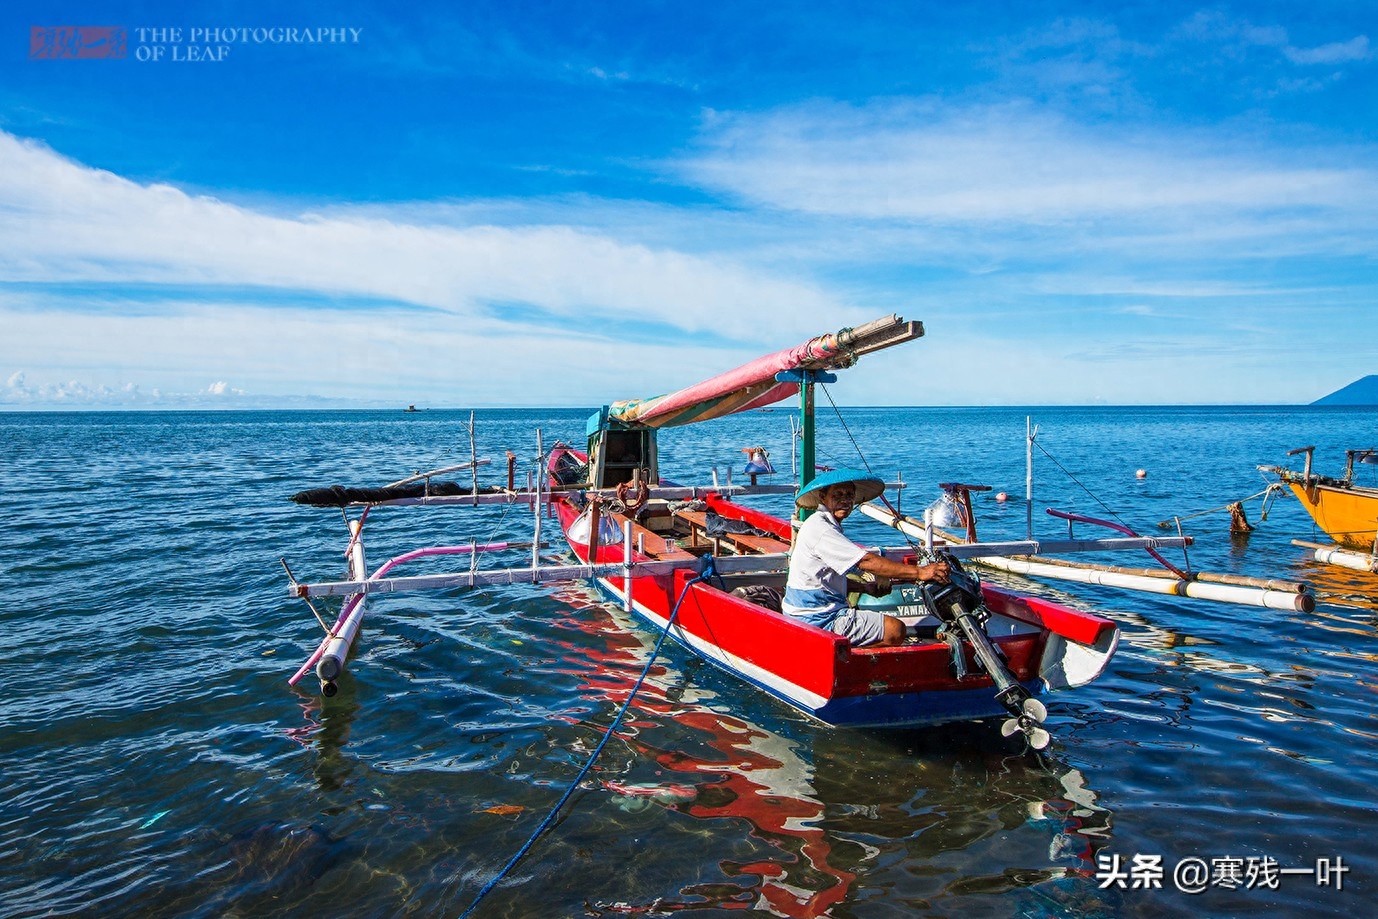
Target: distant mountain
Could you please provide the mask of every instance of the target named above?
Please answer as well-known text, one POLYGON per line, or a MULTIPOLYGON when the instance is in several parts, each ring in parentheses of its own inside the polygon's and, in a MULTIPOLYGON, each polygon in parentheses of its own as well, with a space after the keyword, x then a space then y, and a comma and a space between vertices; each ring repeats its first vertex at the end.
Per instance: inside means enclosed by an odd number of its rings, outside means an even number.
POLYGON ((1378 375, 1368 375, 1312 403, 1314 405, 1343 405, 1347 406, 1362 405, 1378 405, 1378 375))

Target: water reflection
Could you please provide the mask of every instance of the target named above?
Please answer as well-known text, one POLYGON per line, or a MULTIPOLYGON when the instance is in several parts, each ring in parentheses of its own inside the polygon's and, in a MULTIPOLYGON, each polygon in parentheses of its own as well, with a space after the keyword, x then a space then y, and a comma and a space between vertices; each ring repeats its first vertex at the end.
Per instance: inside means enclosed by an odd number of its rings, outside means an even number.
MULTIPOLYGON (((702 865, 688 858, 678 873, 696 880, 676 883, 669 871, 657 895, 597 904, 595 914, 703 909, 750 909, 785 917, 822 917, 857 895, 864 874, 867 888, 892 890, 897 906, 1000 893, 1056 883, 1037 897, 1063 904, 1095 901, 1094 853, 1110 836, 1110 817, 1080 771, 1051 757, 1020 753, 992 725, 970 724, 907 732, 860 732, 823 727, 773 707, 756 713, 734 695, 736 713, 720 712, 712 688, 720 677, 705 666, 693 674, 694 689, 684 673, 658 663, 636 699, 623 736, 637 755, 621 763, 605 762, 591 787, 610 796, 617 811, 636 815, 648 810, 706 821, 716 834, 746 832, 751 855, 717 859, 718 878, 704 879, 702 865), (973 877, 968 871, 975 866, 1000 866, 997 874, 973 877)), ((620 705, 650 652, 652 636, 612 610, 569 620, 593 640, 582 643, 587 691, 620 705)), ((566 591, 561 600, 591 607, 597 599, 566 591)))
POLYGON ((1300 578, 1311 585, 1319 600, 1325 603, 1371 611, 1366 620, 1370 627, 1369 635, 1374 634, 1371 627, 1374 622, 1374 614, 1378 612, 1378 575, 1313 561, 1308 561, 1301 566, 1300 578))
POLYGON ((316 756, 312 763, 312 770, 321 791, 332 792, 344 787, 359 767, 353 758, 345 756, 343 751, 348 741, 351 727, 360 708, 355 679, 347 671, 338 682, 338 695, 328 700, 293 686, 305 725, 284 730, 287 736, 303 746, 316 749, 316 756))

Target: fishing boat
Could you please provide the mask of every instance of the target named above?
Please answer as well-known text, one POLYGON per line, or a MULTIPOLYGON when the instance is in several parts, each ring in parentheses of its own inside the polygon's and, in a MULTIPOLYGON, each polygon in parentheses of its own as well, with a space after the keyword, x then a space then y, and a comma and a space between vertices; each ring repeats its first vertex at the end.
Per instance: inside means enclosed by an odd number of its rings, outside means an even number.
POLYGON ((907 539, 904 545, 869 549, 893 561, 919 562, 940 554, 952 566, 951 582, 941 585, 858 583, 855 601, 902 620, 909 640, 894 647, 856 647, 846 638, 782 613, 775 599, 785 584, 794 529, 808 509, 786 519, 750 505, 754 496, 800 494, 816 476, 814 390, 869 354, 921 338, 923 325, 893 316, 816 337, 668 395, 612 403, 591 415, 579 446, 559 442, 547 452, 537 431, 540 473, 518 488, 514 453, 508 452, 507 486, 479 487, 475 471, 469 488, 432 480, 433 475, 486 463, 480 460, 410 477, 381 489, 317 489, 294 496, 302 503, 364 510, 349 523, 348 580, 299 584, 288 569, 292 594, 307 601, 328 595, 346 598, 333 626, 312 607, 327 635, 290 683, 314 670, 328 696, 344 669, 370 594, 588 579, 622 609, 747 683, 827 725, 878 728, 930 725, 959 720, 1001 718, 1004 735, 1020 734, 1036 749, 1046 745, 1044 693, 1086 685, 1101 674, 1117 648, 1120 632, 1112 619, 981 582, 961 565, 964 560, 1045 552, 1186 547, 1190 536, 946 544, 930 531, 915 541, 897 513, 889 523, 907 539), (750 483, 684 486, 660 477, 659 430, 759 409, 792 397, 798 399, 800 453, 797 484, 757 484, 770 465, 761 447, 748 447, 750 483), (479 505, 528 503, 533 517, 532 541, 432 546, 397 555, 370 574, 364 560, 363 528, 370 509, 385 505, 479 505), (424 557, 468 556, 468 571, 399 577, 393 569, 424 557), (542 517, 556 517, 572 557, 554 564, 540 555, 542 517), (529 550, 529 566, 480 568, 480 554, 529 550))
MULTIPOLYGON (((1084 685, 1102 673, 1120 638, 1113 620, 968 580, 966 590, 948 589, 949 609, 927 589, 905 584, 858 602, 901 618, 913 638, 901 647, 854 647, 846 638, 781 613, 777 598, 784 589, 793 522, 750 507, 739 499, 764 489, 711 490, 688 503, 663 492, 675 486, 659 477, 657 431, 666 427, 715 418, 796 396, 800 399, 803 438, 801 488, 806 488, 813 472, 813 388, 864 355, 921 337, 922 325, 891 316, 865 326, 815 338, 686 389, 657 398, 613 403, 589 418, 587 451, 559 444, 548 462, 554 509, 570 549, 579 560, 592 564, 678 563, 668 573, 595 579, 611 599, 725 670, 826 724, 868 727, 912 726, 1006 715, 1005 733, 1023 731, 1037 747, 1047 742, 1040 724, 1047 711, 1037 699, 1044 691, 1084 685), (718 567, 725 558, 737 564, 734 571, 705 578, 696 560, 718 567)), ((914 560, 925 550, 909 546, 881 551, 895 560, 914 560)))
POLYGON ((1318 528, 1325 532, 1337 545, 1331 546, 1300 540, 1293 543, 1314 550, 1317 561, 1370 572, 1378 570, 1378 488, 1361 486, 1355 482, 1357 464, 1378 465, 1378 449, 1346 450, 1346 469, 1340 478, 1313 473, 1314 445, 1288 451, 1287 456, 1304 455, 1304 466, 1301 472, 1281 466, 1259 466, 1261 471, 1275 475, 1299 500, 1318 528))

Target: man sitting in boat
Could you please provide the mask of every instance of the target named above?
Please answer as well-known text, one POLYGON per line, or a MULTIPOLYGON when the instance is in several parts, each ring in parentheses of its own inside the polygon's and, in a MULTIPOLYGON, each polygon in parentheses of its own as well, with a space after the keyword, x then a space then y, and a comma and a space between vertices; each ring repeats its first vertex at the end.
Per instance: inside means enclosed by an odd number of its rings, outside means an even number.
POLYGON ((918 566, 895 562, 859 547, 844 535, 841 524, 859 502, 872 500, 884 491, 884 481, 860 470, 838 469, 814 478, 796 499, 797 507, 816 510, 798 529, 792 550, 782 612, 846 637, 856 646, 888 647, 903 644, 906 635, 902 620, 870 609, 849 607, 847 574, 854 570, 897 581, 947 581, 950 569, 944 560, 918 566))

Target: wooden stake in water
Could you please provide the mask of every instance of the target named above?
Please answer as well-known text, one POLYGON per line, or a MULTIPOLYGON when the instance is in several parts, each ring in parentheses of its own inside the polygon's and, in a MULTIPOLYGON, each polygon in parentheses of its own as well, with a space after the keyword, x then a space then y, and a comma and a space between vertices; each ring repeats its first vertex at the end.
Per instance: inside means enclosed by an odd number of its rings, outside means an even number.
MULTIPOLYGON (((471 458, 471 463, 477 464, 475 432, 475 414, 472 409, 468 425, 468 430, 471 458)), ((472 471, 472 478, 471 493, 475 499, 475 506, 477 503, 478 486, 477 477, 477 466, 474 465, 472 471)))
POLYGON ((634 609, 632 587, 633 582, 632 569, 633 558, 632 539, 633 522, 629 519, 623 522, 624 570, 623 580, 624 596, 624 608, 627 613, 632 613, 634 609))
POLYGON ((1026 538, 1032 540, 1033 498, 1033 456, 1032 451, 1034 438, 1037 432, 1036 427, 1032 426, 1031 416, 1026 416, 1026 538))
POLYGON ((541 539, 541 502, 542 466, 544 462, 544 453, 541 429, 537 428, 536 433, 537 459, 537 471, 534 477, 534 487, 530 489, 532 493, 534 526, 532 558, 533 583, 534 573, 539 567, 539 550, 541 539))

